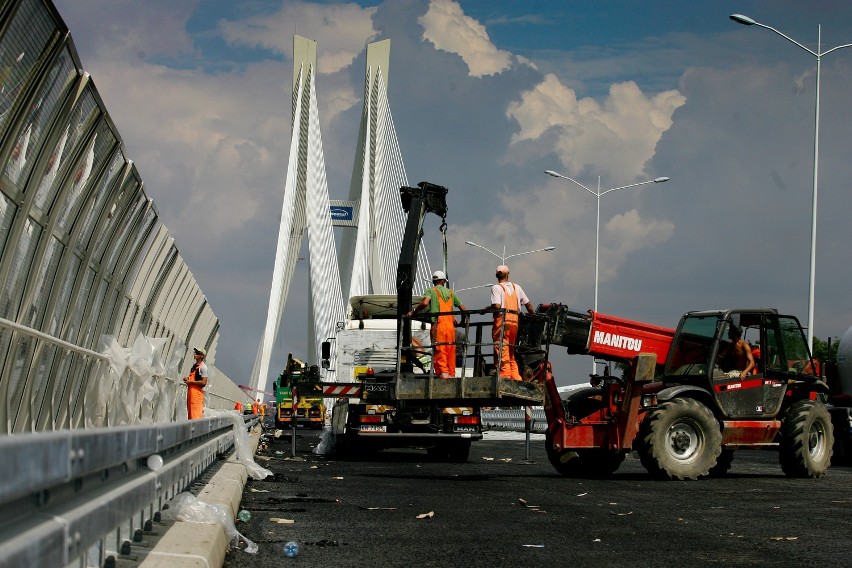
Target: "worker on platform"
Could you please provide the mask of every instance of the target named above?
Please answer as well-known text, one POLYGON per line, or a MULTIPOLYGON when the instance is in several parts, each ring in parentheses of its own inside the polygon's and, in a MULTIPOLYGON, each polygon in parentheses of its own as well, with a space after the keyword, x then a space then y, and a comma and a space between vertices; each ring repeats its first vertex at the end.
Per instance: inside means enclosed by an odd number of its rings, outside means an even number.
POLYGON ((446 286, 447 280, 445 273, 439 270, 434 272, 432 278, 433 286, 423 291, 423 298, 406 316, 411 317, 418 312, 429 308, 431 314, 443 314, 432 317, 431 338, 434 349, 433 368, 435 376, 442 378, 450 378, 455 376, 456 368, 456 335, 455 331, 456 321, 451 312, 457 307, 463 312, 467 310, 457 294, 446 286))
POLYGON ((508 266, 501 264, 496 269, 497 284, 493 285, 491 289, 491 307, 496 310, 494 317, 492 331, 492 338, 494 342, 495 362, 499 354, 499 376, 505 378, 516 380, 521 380, 521 375, 515 357, 515 346, 517 339, 520 306, 525 307, 529 313, 534 313, 534 307, 519 284, 508 281, 510 272, 508 266))
POLYGON ((208 379, 208 369, 204 360, 206 356, 206 350, 203 348, 194 348, 194 355, 195 363, 191 368, 187 377, 184 377, 183 381, 187 386, 187 411, 189 420, 198 419, 203 417, 204 397, 204 387, 206 387, 208 379))
POLYGON ((241 402, 239 401, 238 400, 235 404, 234 409, 240 414, 242 414, 243 410, 243 406, 241 402))
POLYGON ((258 397, 258 399, 252 402, 252 414, 257 416, 260 412, 260 400, 258 397))

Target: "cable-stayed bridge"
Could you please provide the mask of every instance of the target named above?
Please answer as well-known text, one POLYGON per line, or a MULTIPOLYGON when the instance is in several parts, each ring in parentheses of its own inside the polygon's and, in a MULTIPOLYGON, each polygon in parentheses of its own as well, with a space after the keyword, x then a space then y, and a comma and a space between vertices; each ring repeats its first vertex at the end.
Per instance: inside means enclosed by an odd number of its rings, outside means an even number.
MULTIPOLYGON (((408 184, 387 95, 387 82, 390 52, 390 39, 368 44, 362 113, 348 201, 329 201, 315 86, 316 66, 316 42, 296 35, 294 41, 293 107, 292 134, 274 273, 266 323, 252 374, 253 388, 261 391, 268 382, 270 358, 285 307, 293 273, 305 232, 308 236, 310 272, 309 350, 314 362, 320 361, 320 344, 334 334, 335 328, 345 317, 345 300, 360 294, 396 294, 396 270, 405 221, 398 189, 408 184), (336 254, 332 226, 351 227, 357 230, 345 232, 341 240, 341 255, 336 254)), ((428 280, 429 268, 425 252, 421 249, 418 259, 418 281, 428 280)), ((325 380, 334 380, 333 371, 328 371, 325 380)), ((332 359, 330 369, 337 368, 332 359)))

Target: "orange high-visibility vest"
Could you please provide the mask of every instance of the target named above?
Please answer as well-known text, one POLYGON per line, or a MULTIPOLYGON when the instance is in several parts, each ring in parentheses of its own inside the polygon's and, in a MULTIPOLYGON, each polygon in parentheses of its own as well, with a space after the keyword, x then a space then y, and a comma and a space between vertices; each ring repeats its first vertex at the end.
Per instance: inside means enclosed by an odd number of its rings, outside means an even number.
MULTIPOLYGON (((437 321, 432 325, 431 332, 435 352, 433 366, 435 375, 440 378, 449 378, 455 376, 455 323, 454 318, 450 313, 436 317, 437 321), (439 343, 446 343, 443 345, 434 345, 439 343)), ((453 308, 453 295, 452 290, 448 299, 444 300, 436 287, 434 287, 435 295, 438 301, 438 312, 451 312, 453 308)))

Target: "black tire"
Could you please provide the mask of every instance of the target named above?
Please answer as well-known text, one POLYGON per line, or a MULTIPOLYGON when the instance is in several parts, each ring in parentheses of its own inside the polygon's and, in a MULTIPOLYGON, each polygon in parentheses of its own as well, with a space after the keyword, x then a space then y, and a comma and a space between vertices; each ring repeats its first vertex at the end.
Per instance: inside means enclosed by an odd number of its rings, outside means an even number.
POLYGON ((566 477, 599 479, 608 477, 617 470, 625 458, 625 453, 596 448, 583 448, 558 450, 553 447, 553 440, 549 432, 546 436, 546 452, 548 459, 557 472, 566 477))
POLYGON ((445 442, 426 448, 428 457, 435 461, 442 461, 456 463, 464 463, 468 461, 471 447, 471 440, 461 440, 459 441, 445 442))
POLYGON ((710 468, 709 473, 709 477, 723 477, 727 475, 732 465, 734 457, 734 450, 727 449, 722 451, 717 460, 716 465, 710 468))
POLYGON ((565 412, 569 417, 579 420, 586 417, 599 410, 603 407, 603 390, 599 388, 587 387, 569 393, 562 401, 565 412))
MULTIPOLYGON (((604 478, 614 473, 625 459, 625 453, 601 448, 581 448, 557 450, 553 447, 552 436, 548 433, 546 437, 546 453, 551 464, 561 475, 569 477, 596 478, 604 478)), ((589 416, 603 407, 603 390, 598 388, 585 388, 570 393, 562 402, 565 411, 569 418, 579 420, 589 416)))
POLYGON ((703 404, 693 399, 679 398, 661 404, 657 409, 650 411, 642 422, 638 440, 638 451, 642 465, 655 477, 676 480, 696 479, 708 475, 711 468, 715 466, 721 451, 721 433, 719 425, 712 412, 703 404))
POLYGON ((462 440, 450 444, 447 449, 447 457, 450 462, 455 463, 466 463, 469 458, 471 447, 471 440, 462 440))
POLYGON ((820 402, 808 400, 801 400, 788 407, 782 423, 779 450, 779 461, 785 476, 803 478, 816 478, 824 476, 830 466, 833 450, 833 427, 830 415, 826 407, 820 402))

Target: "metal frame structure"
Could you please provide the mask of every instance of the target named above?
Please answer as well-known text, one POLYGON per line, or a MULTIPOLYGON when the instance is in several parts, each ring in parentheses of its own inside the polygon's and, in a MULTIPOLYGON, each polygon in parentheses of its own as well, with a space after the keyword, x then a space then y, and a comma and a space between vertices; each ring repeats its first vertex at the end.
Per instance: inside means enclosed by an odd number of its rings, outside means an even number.
MULTIPOLYGON (((205 346, 212 366, 219 337, 219 322, 159 217, 133 162, 127 159, 122 141, 89 74, 84 71, 65 23, 49 0, 13 0, 0 2, 0 209, 0 319, 10 324, 0 328, 0 434, 87 426, 85 406, 103 385, 95 375, 101 338, 111 337, 126 347, 142 336, 165 340, 162 358, 184 368, 192 362, 188 347, 205 346)), ((214 370, 215 395, 210 402, 229 409, 235 400, 245 398, 238 388, 214 370)), ((169 392, 180 392, 173 375, 169 392)))

